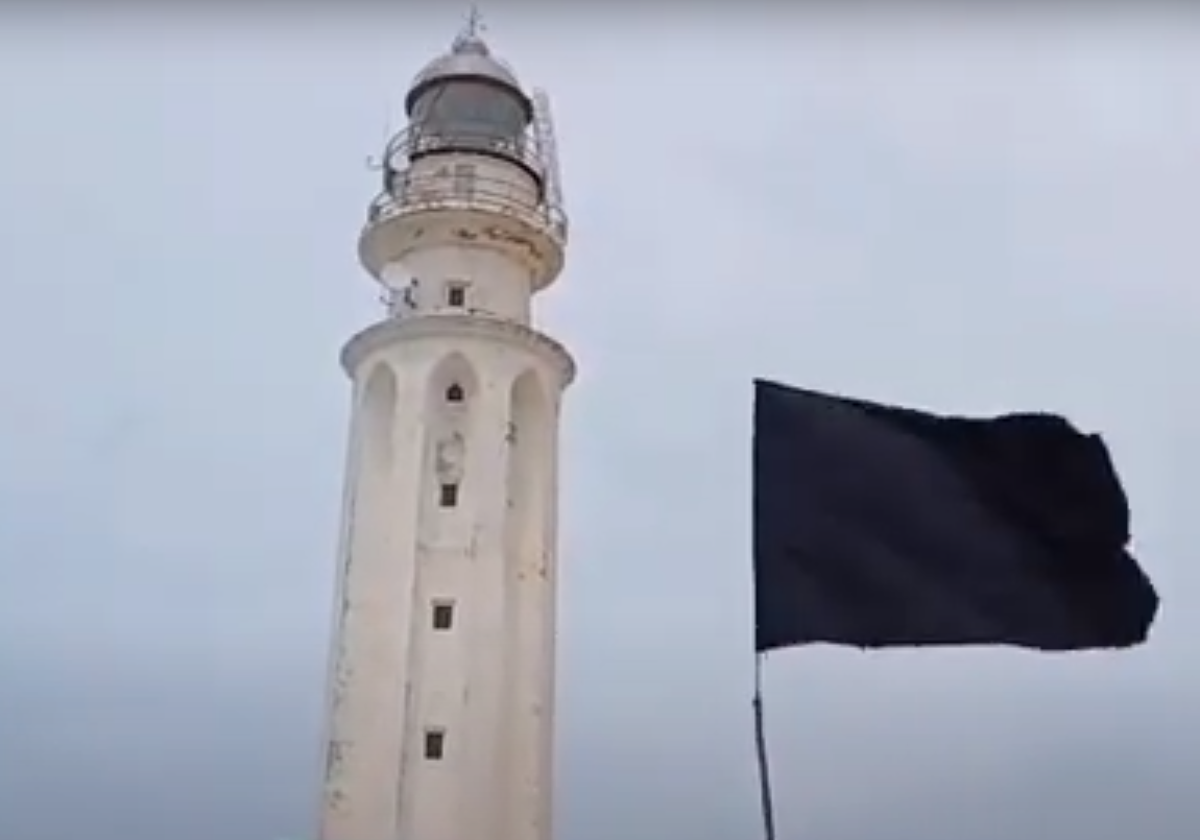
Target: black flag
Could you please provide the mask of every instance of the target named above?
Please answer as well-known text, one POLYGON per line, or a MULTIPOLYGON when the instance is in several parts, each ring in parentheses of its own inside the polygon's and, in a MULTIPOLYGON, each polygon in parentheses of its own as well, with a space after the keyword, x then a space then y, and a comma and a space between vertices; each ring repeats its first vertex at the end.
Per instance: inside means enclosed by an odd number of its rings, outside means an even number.
POLYGON ((795 389, 756 380, 753 458, 753 517, 757 651, 819 642, 865 647, 936 645, 1007 645, 1054 651, 1129 647, 1145 640, 1159 604, 1153 585, 1128 552, 1129 512, 1125 494, 1101 439, 1078 432, 1062 416, 1022 413, 990 419, 952 418, 795 389))

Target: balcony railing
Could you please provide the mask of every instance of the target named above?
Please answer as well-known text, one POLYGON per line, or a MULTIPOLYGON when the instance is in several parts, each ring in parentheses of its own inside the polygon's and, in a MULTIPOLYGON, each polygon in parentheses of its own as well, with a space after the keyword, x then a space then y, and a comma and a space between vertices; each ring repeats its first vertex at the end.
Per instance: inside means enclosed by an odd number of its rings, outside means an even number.
POLYGON ((546 202, 541 187, 518 175, 481 174, 456 172, 453 166, 443 173, 421 169, 392 170, 387 173, 387 188, 371 204, 368 215, 369 225, 411 213, 442 209, 469 209, 493 212, 515 218, 547 232, 560 243, 565 243, 568 231, 568 221, 562 209, 546 202))
POLYGON ((389 142, 385 152, 385 163, 393 169, 400 170, 408 166, 410 161, 423 155, 438 152, 459 151, 485 154, 510 160, 528 170, 540 182, 545 178, 546 165, 539 151, 534 135, 529 131, 514 139, 499 137, 493 132, 458 127, 434 130, 423 124, 415 124, 398 134, 389 142))

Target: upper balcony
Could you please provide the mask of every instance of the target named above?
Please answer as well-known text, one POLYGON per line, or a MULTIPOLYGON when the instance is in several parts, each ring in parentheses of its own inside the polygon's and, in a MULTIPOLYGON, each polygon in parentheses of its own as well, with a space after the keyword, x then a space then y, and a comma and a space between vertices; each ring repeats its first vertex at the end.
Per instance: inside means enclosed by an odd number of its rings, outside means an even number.
POLYGON ((388 145, 382 167, 385 183, 384 190, 369 206, 368 227, 408 214, 455 209, 498 213, 516 219, 551 237, 559 247, 564 247, 568 236, 568 220, 561 206, 550 199, 545 184, 546 162, 532 135, 506 140, 483 130, 475 132, 458 129, 452 133, 426 131, 418 123, 395 137, 388 145))

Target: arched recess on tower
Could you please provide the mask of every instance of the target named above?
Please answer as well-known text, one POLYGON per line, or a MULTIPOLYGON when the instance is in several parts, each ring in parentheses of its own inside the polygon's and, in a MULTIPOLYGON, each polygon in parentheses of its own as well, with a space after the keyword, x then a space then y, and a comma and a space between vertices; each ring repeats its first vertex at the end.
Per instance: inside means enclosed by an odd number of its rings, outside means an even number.
POLYGON ((508 500, 513 513, 510 519, 515 523, 525 523, 520 529, 532 528, 536 531, 542 512, 541 500, 547 473, 544 460, 549 454, 546 445, 549 438, 550 418, 550 403, 541 379, 535 370, 528 369, 514 380, 510 392, 510 416, 507 433, 509 447, 508 500))
POLYGON ((460 352, 455 351, 446 355, 435 363, 428 381, 428 389, 426 399, 426 409, 432 419, 438 416, 444 416, 448 411, 461 413, 462 409, 467 409, 479 395, 479 380, 474 367, 466 356, 460 352))
POLYGON ((480 391, 479 380, 474 367, 463 353, 455 351, 444 356, 434 364, 428 379, 424 408, 427 428, 438 430, 425 441, 424 470, 433 473, 438 484, 461 484, 464 480, 473 420, 478 414, 472 410, 480 391))
POLYGON ((441 542, 460 530, 459 526, 447 521, 446 517, 431 514, 435 507, 473 510, 476 500, 469 463, 474 449, 472 431, 480 415, 472 406, 480 394, 480 383, 475 368, 463 353, 454 350, 434 362, 427 377, 423 410, 426 432, 421 464, 423 490, 418 538, 427 542, 441 542))
MULTIPOLYGON (((552 470, 553 466, 552 404, 538 371, 529 368, 511 383, 509 416, 505 566, 505 637, 508 641, 505 659, 514 686, 505 715, 509 754, 518 765, 505 783, 508 795, 516 804, 515 813, 533 814, 540 823, 547 819, 541 792, 550 782, 552 754, 542 721, 552 716, 553 694, 546 688, 552 684, 555 613, 555 563, 550 539, 553 510, 552 470)), ((514 835, 528 826, 513 826, 514 835)))
POLYGON ((393 435, 397 402, 397 385, 395 375, 390 366, 381 362, 374 367, 369 374, 364 388, 360 410, 362 418, 361 456, 359 462, 362 468, 382 477, 391 469, 394 458, 394 442, 393 435))
MULTIPOLYGON (((552 457, 550 403, 547 393, 536 371, 528 370, 513 380, 509 398, 509 420, 506 439, 508 448, 506 487, 507 518, 506 554, 510 577, 519 583, 513 594, 519 593, 538 581, 547 581, 551 574, 544 551, 548 522, 550 465, 546 460, 552 457)), ((513 603, 513 611, 519 611, 518 605, 513 603)))

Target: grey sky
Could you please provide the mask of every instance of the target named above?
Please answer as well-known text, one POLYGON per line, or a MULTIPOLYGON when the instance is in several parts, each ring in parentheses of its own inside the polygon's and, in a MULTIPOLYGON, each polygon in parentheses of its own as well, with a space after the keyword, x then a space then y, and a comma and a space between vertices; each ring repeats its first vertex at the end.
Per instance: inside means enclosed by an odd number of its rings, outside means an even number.
MULTIPOLYGON (((757 376, 965 413, 1045 406, 1108 435, 1134 502, 1139 551, 1165 598, 1153 643, 1135 654, 1056 657, 990 651, 871 655, 825 648, 779 654, 768 664, 768 707, 781 840, 1191 839, 1200 823, 1200 700, 1196 488, 1200 399, 1188 360, 1200 355, 1200 94, 1200 19, 953 19, 768 14, 662 13, 579 13, 536 23, 529 9, 491 10, 492 45, 554 98, 575 237, 567 274, 540 308, 545 327, 573 347, 582 366, 565 425, 559 829, 562 840, 747 840, 759 830, 748 700, 751 682, 748 535, 749 378, 757 376)), ((0 836, 8 840, 310 840, 348 390, 335 358, 342 341, 377 314, 373 290, 355 264, 354 241, 378 180, 362 163, 380 145, 385 107, 455 31, 455 12, 319 18, 302 7, 270 26, 265 7, 238 17, 136 19, 5 21, 0 37, 0 771, 0 836)))

